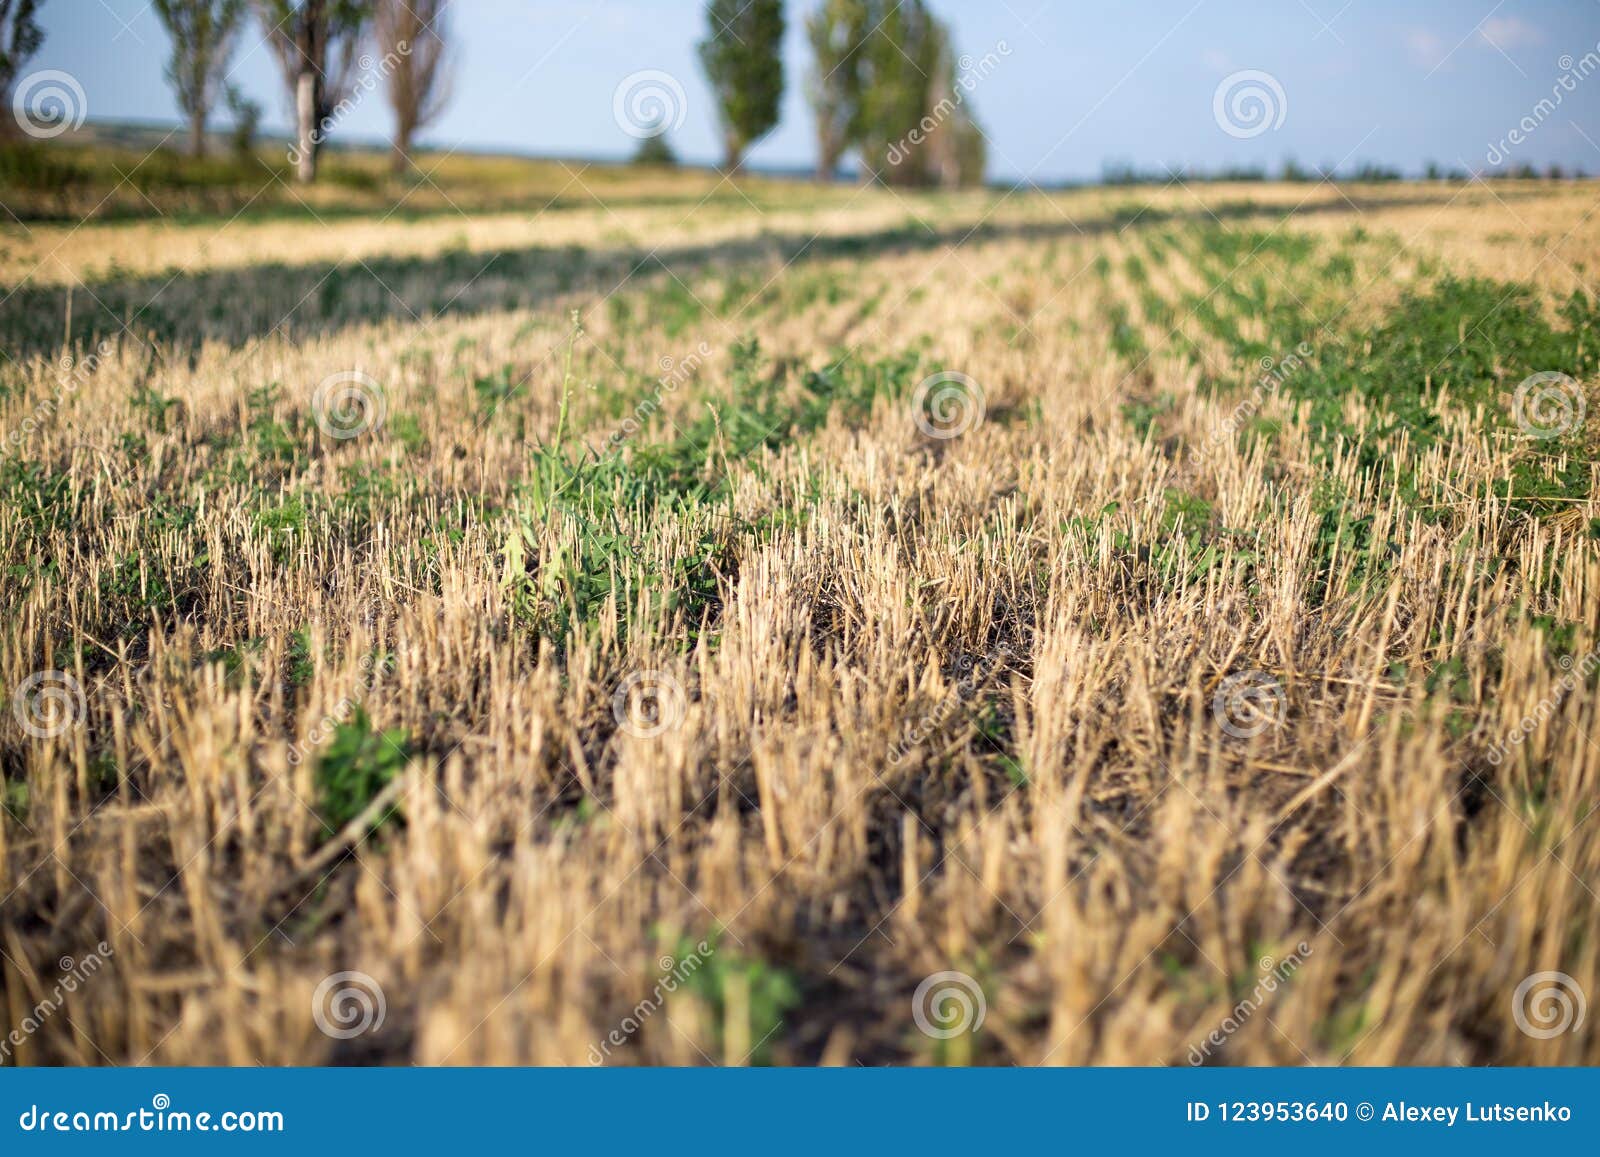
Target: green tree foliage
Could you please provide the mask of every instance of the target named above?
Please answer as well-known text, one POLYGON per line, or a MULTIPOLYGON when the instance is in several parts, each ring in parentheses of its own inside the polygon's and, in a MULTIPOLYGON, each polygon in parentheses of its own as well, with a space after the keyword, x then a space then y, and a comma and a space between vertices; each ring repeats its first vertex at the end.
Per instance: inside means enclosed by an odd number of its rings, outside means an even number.
POLYGON ((959 73, 958 58, 947 26, 936 21, 934 33, 936 39, 938 64, 930 80, 927 111, 918 128, 924 132, 921 147, 927 151, 927 170, 920 176, 946 187, 981 185, 986 165, 987 142, 973 115, 969 94, 977 80, 959 73))
POLYGON ((843 152, 853 147, 859 152, 865 176, 893 185, 937 184, 949 186, 981 184, 986 160, 986 141, 973 116, 970 95, 976 79, 960 74, 948 27, 934 17, 924 0, 825 0, 807 20, 807 36, 814 57, 808 92, 816 118, 819 179, 830 179, 843 152))
POLYGON ((232 150, 237 160, 249 160, 255 156, 256 140, 262 112, 261 105, 234 85, 228 85, 225 94, 228 107, 233 120, 231 139, 232 150))
POLYGON ((956 122, 954 147, 956 156, 955 169, 958 183, 964 187, 982 186, 987 168, 987 156, 988 140, 977 122, 969 115, 961 118, 956 122))
POLYGON ((781 49, 785 26, 782 0, 710 0, 707 7, 708 36, 698 45, 701 62, 716 99, 723 132, 725 169, 737 170, 747 148, 777 125, 785 80, 781 49))
POLYGON ((165 74, 174 91, 180 109, 188 117, 191 155, 204 156, 206 124, 211 110, 225 94, 227 66, 246 11, 246 0, 154 0, 153 7, 167 29, 172 45, 165 74))
POLYGON ((808 97, 815 115, 817 147, 817 180, 832 180, 842 155, 860 136, 861 98, 860 48, 871 27, 868 0, 826 0, 806 20, 806 35, 812 51, 813 68, 808 80, 808 97))
MULTIPOLYGON (((40 0, 0 0, 0 100, 6 110, 10 109, 12 88, 21 70, 37 51, 43 41, 43 33, 35 17, 40 0)), ((10 134, 16 128, 8 110, 6 115, 0 118, 0 133, 10 134)))
POLYGON ((929 159, 926 150, 915 146, 910 139, 929 112, 933 78, 938 68, 942 40, 937 24, 923 0, 873 0, 873 30, 861 48, 862 82, 861 130, 858 143, 865 168, 887 184, 917 185, 926 181, 929 159))
POLYGON ((631 159, 633 165, 667 167, 676 166, 678 162, 676 155, 665 133, 643 137, 631 159))

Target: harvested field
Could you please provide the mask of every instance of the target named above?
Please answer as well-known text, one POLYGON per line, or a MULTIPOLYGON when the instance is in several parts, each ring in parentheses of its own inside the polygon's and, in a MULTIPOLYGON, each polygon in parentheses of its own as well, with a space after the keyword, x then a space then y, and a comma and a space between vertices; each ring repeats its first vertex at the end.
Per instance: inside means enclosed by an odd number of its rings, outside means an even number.
POLYGON ((0 309, 0 682, 15 707, 0 720, 0 1027, 39 1020, 11 1058, 27 1064, 1600 1064, 1598 1018, 1572 1026, 1572 1001, 1599 994, 1600 508, 1596 487, 1600 208, 1588 183, 1226 185, 936 194, 679 179, 634 200, 575 164, 543 178, 549 209, 435 208, 419 220, 315 203, 294 221, 225 213, 7 228, 0 309), (92 958, 101 962, 42 1020, 36 1006, 92 958))

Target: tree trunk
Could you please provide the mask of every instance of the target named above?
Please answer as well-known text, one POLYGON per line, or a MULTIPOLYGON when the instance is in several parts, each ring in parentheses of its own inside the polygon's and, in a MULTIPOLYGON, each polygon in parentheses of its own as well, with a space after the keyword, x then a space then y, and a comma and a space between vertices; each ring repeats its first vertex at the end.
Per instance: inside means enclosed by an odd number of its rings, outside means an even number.
POLYGON ((205 155, 206 147, 206 118, 203 110, 197 110, 190 115, 190 152, 193 157, 200 158, 205 155))
POLYGON ((404 177, 411 171, 412 165, 410 157, 413 127, 402 123, 397 125, 392 143, 391 168, 394 175, 398 177, 404 177))
POLYGON ((818 141, 818 160, 815 178, 819 183, 830 183, 834 180, 837 173, 840 151, 832 140, 823 139, 818 141))
POLYGON ((742 144, 735 137, 729 136, 725 138, 725 146, 723 168, 726 173, 731 175, 737 172, 742 164, 743 152, 742 144))
POLYGON ((316 178, 318 145, 316 138, 316 76, 310 71, 302 71, 298 77, 297 90, 297 105, 298 139, 296 165, 296 178, 299 183, 306 184, 312 183, 316 178))

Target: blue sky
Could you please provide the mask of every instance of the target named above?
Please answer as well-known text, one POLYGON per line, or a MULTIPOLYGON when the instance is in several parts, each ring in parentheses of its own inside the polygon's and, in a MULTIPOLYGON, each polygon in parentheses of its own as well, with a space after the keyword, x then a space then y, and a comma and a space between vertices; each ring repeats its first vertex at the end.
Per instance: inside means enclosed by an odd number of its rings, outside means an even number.
MULTIPOLYGON (((1573 63, 1600 51, 1600 0, 1119 0, 932 0, 932 8, 953 26, 961 53, 998 61, 973 87, 971 99, 990 142, 990 176, 1043 182, 1097 176, 1107 161, 1213 167, 1234 164, 1276 165, 1289 155, 1308 165, 1372 161, 1416 171, 1426 159, 1477 170, 1524 116, 1537 115, 1537 128, 1510 150, 1511 160, 1600 170, 1600 71, 1574 82, 1553 114, 1533 113, 1573 63), (1223 131, 1214 116, 1213 98, 1222 79, 1241 70, 1265 71, 1282 87, 1281 124, 1245 140, 1223 131)), ((622 78, 644 68, 668 72, 683 85, 683 123, 670 139, 684 159, 710 162, 718 156, 714 110, 694 57, 703 22, 700 0, 455 0, 454 26, 460 54, 452 105, 423 141, 437 145, 599 157, 626 156, 634 145, 613 120, 613 94, 622 78)), ((177 113, 162 76, 167 39, 147 0, 51 0, 42 11, 48 40, 31 67, 68 70, 86 89, 90 117, 171 120, 177 113)), ((799 24, 817 0, 790 0, 789 83, 782 125, 750 154, 754 165, 810 165, 813 154, 811 122, 802 91, 807 58, 799 24)), ((236 55, 234 81, 265 105, 267 128, 287 126, 287 103, 277 74, 253 22, 236 55)), ((336 140, 381 139, 387 135, 388 109, 374 93, 340 125, 336 140)))

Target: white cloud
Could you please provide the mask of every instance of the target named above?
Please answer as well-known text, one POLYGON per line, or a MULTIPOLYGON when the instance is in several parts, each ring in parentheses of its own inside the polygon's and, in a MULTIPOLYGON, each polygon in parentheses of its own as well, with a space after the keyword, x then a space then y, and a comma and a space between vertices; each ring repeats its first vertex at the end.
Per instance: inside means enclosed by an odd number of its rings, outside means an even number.
POLYGON ((1520 46, 1536 44, 1542 41, 1543 37, 1541 30, 1516 16, 1504 16, 1486 19, 1478 30, 1478 36, 1484 44, 1505 51, 1520 46))
POLYGON ((1432 69, 1438 67, 1449 53, 1449 47, 1435 32, 1421 28, 1405 29, 1404 36, 1405 47, 1415 63, 1424 68, 1432 69))

